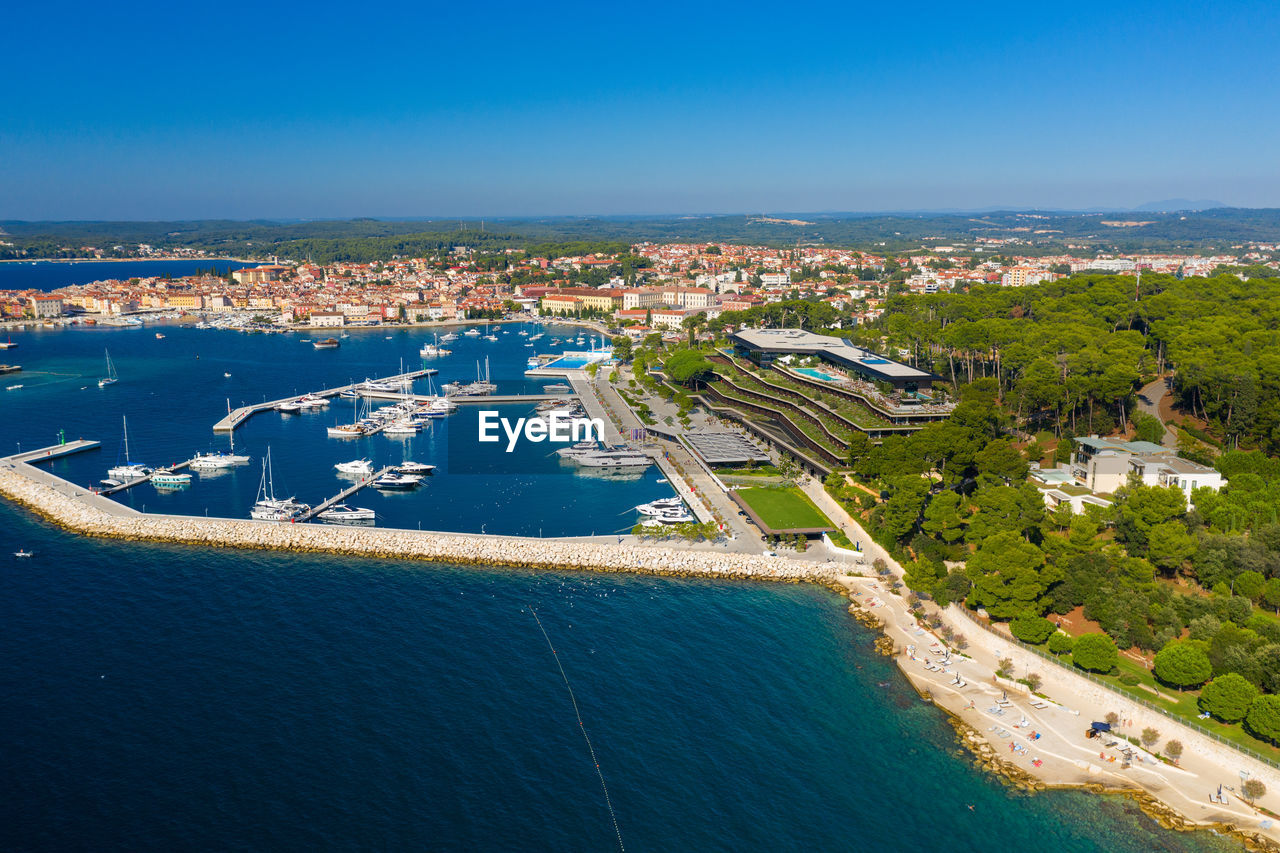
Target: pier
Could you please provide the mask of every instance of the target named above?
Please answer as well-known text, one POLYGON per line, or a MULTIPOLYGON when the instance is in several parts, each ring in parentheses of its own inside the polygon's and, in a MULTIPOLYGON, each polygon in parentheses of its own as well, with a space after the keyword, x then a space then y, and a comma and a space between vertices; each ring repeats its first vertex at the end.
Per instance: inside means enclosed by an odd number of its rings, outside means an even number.
POLYGON ((366 487, 378 478, 393 470, 395 466, 388 466, 342 490, 335 496, 315 506, 298 518, 298 522, 307 522, 314 518, 324 511, 337 504, 366 487))
MULTIPOLYGON (((560 394, 546 393, 544 394, 497 395, 461 395, 444 397, 449 401, 459 405, 491 403, 499 404, 522 403, 534 403, 573 398, 573 394, 560 394)), ((418 403, 429 404, 439 398, 435 395, 427 395, 405 394, 394 392, 360 390, 360 396, 369 399, 391 401, 396 402, 410 400, 418 403)))
MULTIPOLYGON (((301 395, 296 394, 287 397, 252 405, 246 405, 231 411, 213 426, 214 432, 232 432, 250 417, 260 412, 272 409, 278 405, 298 399, 301 395)), ((430 374, 425 370, 418 370, 382 379, 366 380, 381 383, 395 383, 414 380, 430 374)), ((331 398, 348 391, 359 390, 359 386, 364 384, 364 381, 338 387, 310 392, 316 396, 331 398)))
POLYGON ((6 461, 13 462, 32 463, 50 460, 97 448, 100 446, 100 442, 80 439, 30 451, 24 452, 6 457, 6 461))

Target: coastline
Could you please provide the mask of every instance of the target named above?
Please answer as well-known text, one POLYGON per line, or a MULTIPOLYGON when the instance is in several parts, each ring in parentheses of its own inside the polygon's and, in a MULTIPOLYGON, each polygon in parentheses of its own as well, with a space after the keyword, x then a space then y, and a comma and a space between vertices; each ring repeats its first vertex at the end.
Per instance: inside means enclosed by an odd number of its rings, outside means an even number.
MULTIPOLYGON (((1245 826, 1259 817, 1234 808, 1200 807, 1201 815, 1192 814, 1196 800, 1187 790, 1207 789, 1223 776, 1200 780, 1215 768, 1190 747, 1172 780, 1139 767, 1152 778, 1121 775, 1118 766, 1086 758, 1091 748, 1071 743, 1057 728, 1069 729, 1082 744, 1079 731, 1093 716, 1052 701, 1057 720, 1047 719, 1047 713, 1021 707, 1020 685, 995 680, 983 657, 982 639, 958 655, 967 681, 965 693, 918 664, 924 647, 941 641, 918 625, 901 597, 882 588, 880 578, 843 574, 837 564, 711 551, 680 550, 659 546, 387 529, 358 529, 316 525, 290 525, 234 519, 144 515, 122 507, 114 513, 85 500, 85 495, 74 487, 71 494, 31 477, 40 469, 7 460, 0 468, 0 495, 65 529, 99 538, 225 548, 272 550, 557 571, 620 572, 674 577, 819 584, 845 598, 851 617, 880 633, 876 650, 891 657, 919 695, 944 711, 952 721, 959 743, 973 755, 975 764, 1021 790, 1077 789, 1129 797, 1163 827, 1182 830, 1209 829, 1231 836, 1252 850, 1280 851, 1280 832, 1274 824, 1264 829, 1245 826), (1003 738, 981 730, 988 720, 976 705, 997 699, 1010 694, 1017 710, 1045 736, 1032 742, 1032 750, 1043 759, 1043 766, 1026 766, 1002 755, 1003 738), (1170 799, 1188 802, 1179 809, 1170 799)), ((1180 735, 1192 748, 1194 735, 1180 735)))

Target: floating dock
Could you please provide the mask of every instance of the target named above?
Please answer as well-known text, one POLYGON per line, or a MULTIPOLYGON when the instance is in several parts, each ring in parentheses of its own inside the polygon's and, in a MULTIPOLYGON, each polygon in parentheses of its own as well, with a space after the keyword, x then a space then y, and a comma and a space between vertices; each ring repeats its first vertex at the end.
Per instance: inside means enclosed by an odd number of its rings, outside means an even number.
MULTIPOLYGON (((231 411, 213 426, 214 432, 232 432, 250 417, 260 412, 272 409, 279 404, 299 399, 302 395, 296 394, 288 397, 238 408, 231 411)), ((382 379, 366 380, 381 383, 394 383, 413 380, 428 375, 428 371, 418 370, 382 379)), ((347 391, 356 390, 365 382, 361 382, 323 390, 311 392, 315 396, 330 398, 347 391)))
POLYGON ((312 508, 298 518, 299 523, 309 521, 317 516, 322 512, 337 504, 371 484, 375 480, 392 470, 396 466, 389 466, 365 478, 360 480, 351 486, 343 490, 333 497, 312 508))

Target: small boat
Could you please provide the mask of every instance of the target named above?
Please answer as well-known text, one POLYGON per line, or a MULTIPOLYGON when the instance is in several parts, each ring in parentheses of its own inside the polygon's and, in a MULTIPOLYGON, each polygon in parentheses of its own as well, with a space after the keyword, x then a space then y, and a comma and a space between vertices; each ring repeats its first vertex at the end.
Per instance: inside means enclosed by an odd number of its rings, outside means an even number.
POLYGON ((388 435, 415 435, 420 431, 420 427, 410 421, 402 420, 397 420, 384 427, 383 432, 388 435))
POLYGON ((363 437, 366 433, 365 428, 357 424, 341 424, 326 428, 328 437, 337 438, 356 438, 363 437))
POLYGON ((163 334, 158 332, 156 333, 155 334, 155 338, 159 340, 164 339, 166 336, 163 334))
POLYGON ((301 411, 303 408, 299 402, 295 401, 287 401, 274 406, 275 411, 287 414, 295 414, 301 411))
POLYGON ((345 504, 337 504, 319 513, 317 517, 323 521, 333 523, 371 522, 377 517, 375 511, 371 509, 349 506, 345 504))
POLYGON ((227 378, 231 378, 232 374, 229 372, 224 372, 224 377, 227 378))
POLYGON ((22 384, 11 385, 6 387, 7 391, 17 390, 22 388, 25 386, 22 384))
POLYGON ((293 522, 310 510, 308 505, 298 502, 291 497, 282 499, 275 498, 269 447, 263 465, 263 472, 257 498, 250 514, 251 518, 258 520, 286 522, 293 522))
POLYGON ((314 342, 312 346, 316 349, 334 349, 339 347, 340 343, 338 339, 331 337, 323 340, 314 342))
POLYGON ((431 475, 437 466, 411 461, 407 461, 395 467, 395 472, 400 474, 409 475, 431 475))
POLYGON ((33 552, 26 552, 23 548, 18 551, 13 553, 16 558, 29 558, 33 556, 33 552))
POLYGON ((175 472, 170 469, 160 468, 153 472, 151 480, 152 484, 158 488, 180 488, 191 485, 192 475, 185 472, 175 472))
POLYGON ((543 391, 549 393, 571 393, 572 389, 570 386, 559 383, 549 384, 543 386, 543 391))
POLYGON ((464 332, 464 336, 471 337, 478 337, 482 334, 478 329, 472 328, 464 332))

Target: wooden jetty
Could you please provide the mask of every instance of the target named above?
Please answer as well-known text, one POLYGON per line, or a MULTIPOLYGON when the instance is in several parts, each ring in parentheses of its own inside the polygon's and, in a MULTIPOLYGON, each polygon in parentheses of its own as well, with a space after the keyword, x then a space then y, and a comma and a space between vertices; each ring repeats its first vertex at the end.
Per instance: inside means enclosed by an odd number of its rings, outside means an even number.
POLYGON ((317 505, 299 517, 297 521, 304 522, 309 521, 321 513, 371 484, 373 481, 391 471, 395 466, 389 466, 365 478, 360 480, 351 486, 341 491, 333 497, 317 505))
MULTIPOLYGON (((232 432, 250 417, 260 412, 272 409, 277 405, 299 399, 300 395, 296 394, 288 397, 241 407, 231 411, 214 425, 213 430, 217 432, 232 432)), ((419 378, 429 374, 424 370, 417 370, 383 379, 365 380, 381 383, 395 383, 419 378)), ((316 396, 329 398, 348 391, 357 390, 365 382, 361 382, 323 390, 310 392, 316 396)))

